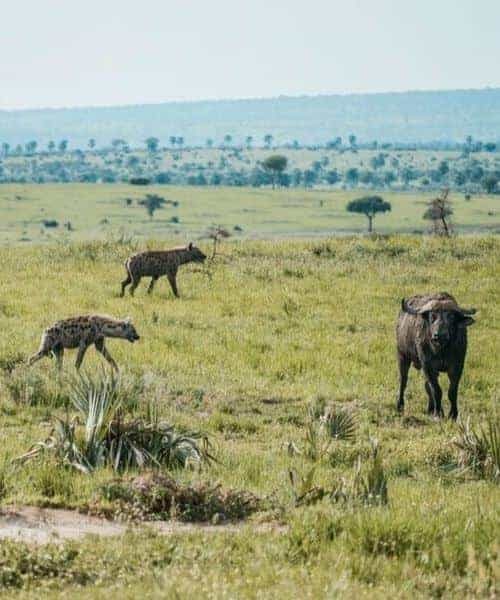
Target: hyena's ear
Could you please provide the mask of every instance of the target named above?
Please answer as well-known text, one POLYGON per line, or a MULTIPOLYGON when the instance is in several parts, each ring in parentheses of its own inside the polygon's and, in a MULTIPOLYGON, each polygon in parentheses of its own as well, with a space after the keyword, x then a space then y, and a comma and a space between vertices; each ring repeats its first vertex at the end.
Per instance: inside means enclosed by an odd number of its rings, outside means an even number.
POLYGON ((129 317, 127 317, 124 319, 125 323, 130 324, 132 320, 131 317, 127 316, 129 317))
POLYGON ((188 245, 188 249, 190 252, 193 248, 193 244, 191 241, 188 245))

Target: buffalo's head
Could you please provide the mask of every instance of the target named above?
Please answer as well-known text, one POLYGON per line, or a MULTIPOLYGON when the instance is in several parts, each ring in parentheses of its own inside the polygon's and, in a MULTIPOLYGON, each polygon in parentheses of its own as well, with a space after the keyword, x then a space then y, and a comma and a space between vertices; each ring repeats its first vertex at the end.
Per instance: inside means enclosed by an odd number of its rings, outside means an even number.
POLYGON ((459 328, 466 327, 474 323, 474 319, 470 316, 476 313, 476 309, 465 309, 458 306, 453 300, 449 299, 438 301, 434 300, 430 300, 420 307, 416 308, 412 307, 404 298, 402 301, 402 310, 407 313, 422 318, 425 322, 428 328, 430 340, 433 346, 438 348, 445 347, 455 336, 459 328))

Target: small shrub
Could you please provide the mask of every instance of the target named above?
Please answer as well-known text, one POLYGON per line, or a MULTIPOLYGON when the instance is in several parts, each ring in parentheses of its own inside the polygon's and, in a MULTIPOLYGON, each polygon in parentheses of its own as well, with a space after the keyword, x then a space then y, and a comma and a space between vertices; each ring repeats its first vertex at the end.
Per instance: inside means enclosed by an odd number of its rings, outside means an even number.
POLYGON ((173 518, 183 521, 225 521, 245 518, 254 512, 261 510, 267 506, 265 502, 250 492, 234 490, 223 490, 220 486, 206 483, 197 483, 191 486, 180 483, 169 477, 156 473, 150 473, 131 479, 117 479, 107 483, 101 487, 100 498, 112 503, 114 514, 143 519, 165 519, 173 518))
POLYGON ((469 419, 464 423, 459 423, 459 432, 454 441, 454 445, 458 450, 458 467, 460 471, 472 473, 478 477, 495 481, 500 482, 500 423, 497 417, 492 417, 487 420, 486 427, 482 426, 476 430, 471 424, 469 419))

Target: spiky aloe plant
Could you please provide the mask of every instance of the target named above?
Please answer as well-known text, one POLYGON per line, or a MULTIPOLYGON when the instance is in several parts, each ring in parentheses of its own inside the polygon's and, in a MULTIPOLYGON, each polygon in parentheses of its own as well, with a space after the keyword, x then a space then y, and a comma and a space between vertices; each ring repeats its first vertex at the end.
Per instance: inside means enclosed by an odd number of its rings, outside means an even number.
POLYGON ((118 472, 132 467, 161 466, 173 469, 215 460, 211 453, 207 436, 197 432, 189 433, 176 431, 170 424, 159 422, 156 414, 151 422, 140 419, 128 421, 122 419, 118 379, 113 376, 107 376, 95 380, 85 375, 75 383, 72 396, 72 403, 79 413, 79 418, 58 419, 51 433, 47 439, 34 445, 28 452, 17 459, 22 462, 35 458, 44 452, 51 452, 60 463, 72 466, 84 472, 89 472, 101 466, 108 465, 118 472), (78 426, 83 421, 82 432, 78 426))
POLYGON ((355 437, 357 424, 355 416, 350 412, 341 408, 332 408, 326 412, 321 418, 322 425, 327 436, 335 440, 341 440, 352 441, 355 437))
POLYGON ((373 505, 384 504, 388 504, 388 482, 387 475, 382 462, 377 439, 370 439, 371 449, 371 462, 370 466, 364 475, 362 471, 362 464, 360 458, 358 461, 353 481, 353 490, 352 495, 366 504, 373 505))

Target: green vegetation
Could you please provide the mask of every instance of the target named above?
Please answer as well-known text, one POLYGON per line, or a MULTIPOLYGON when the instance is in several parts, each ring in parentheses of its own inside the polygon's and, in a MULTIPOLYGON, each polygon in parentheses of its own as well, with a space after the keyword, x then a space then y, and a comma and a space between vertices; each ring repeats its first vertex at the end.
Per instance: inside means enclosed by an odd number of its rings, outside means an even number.
MULTIPOLYGON (((347 203, 360 195, 352 191, 330 191, 290 189, 274 190, 268 189, 114 185, 74 185, 8 185, 0 186, 0 242, 64 242, 81 241, 99 238, 115 239, 142 238, 167 239, 182 243, 187 240, 205 236, 212 225, 222 226, 237 238, 274 237, 303 237, 352 234, 365 231, 364 224, 357 215, 346 212, 347 203), (143 207, 138 204, 148 194, 157 194, 166 200, 165 208, 157 211, 153 220, 149 219, 143 207), (46 228, 44 221, 55 221, 59 226, 46 228)), ((383 198, 391 204, 392 210, 379 219, 377 230, 381 233, 401 233, 426 232, 432 227, 423 218, 426 202, 433 198, 435 194, 421 194, 386 192, 383 198)), ((451 193, 449 199, 454 209, 454 230, 458 233, 500 231, 500 205, 496 196, 473 195, 469 202, 462 194, 451 193)))
MULTIPOLYGON (((3 283, 0 307, 0 411, 2 422, 0 457, 0 490, 2 505, 23 504, 72 508, 139 519, 173 515, 189 521, 245 517, 243 525, 208 531, 195 525, 187 533, 164 536, 140 528, 121 538, 92 538, 39 547, 12 541, 0 542, 0 587, 3 597, 50 598, 219 597, 331 597, 360 598, 496 597, 499 582, 498 389, 497 367, 500 309, 498 302, 500 239, 490 235, 445 238, 379 235, 366 238, 264 241, 227 239, 204 270, 188 266, 180 275, 181 298, 175 301, 163 283, 155 295, 118 296, 124 258, 146 243, 127 239, 1 246, 0 274, 3 283), (55 419, 72 419, 82 411, 74 407, 75 373, 70 360, 59 377, 51 360, 28 369, 24 361, 37 347, 42 329, 59 317, 94 311, 133 318, 142 340, 134 345, 114 344, 112 351, 122 369, 120 388, 120 423, 168 423, 177 431, 206 431, 215 461, 202 461, 195 469, 161 466, 159 474, 145 473, 134 463, 120 477, 106 460, 89 474, 61 464, 50 452, 24 463, 11 462, 39 441, 48 439, 55 419), (401 297, 427 290, 449 290, 464 304, 478 306, 478 318, 470 333, 469 350, 459 396, 462 424, 428 418, 422 379, 415 371, 410 379, 406 415, 396 414, 397 368, 394 353, 394 328, 401 297)), ((76 212, 57 219, 71 218, 83 237, 90 237, 83 225, 98 219, 111 204, 96 202, 77 215, 87 189, 52 188, 56 197, 49 203, 43 187, 16 193, 31 200, 14 200, 26 214, 41 202, 55 209, 63 194, 69 198, 60 210, 76 212)), ((411 215, 421 215, 423 205, 402 197, 390 199, 394 210, 383 219, 401 219, 400 206, 405 202, 411 215)), ((113 198, 117 214, 130 210, 120 198, 131 197, 131 188, 117 189, 113 198)), ((473 202, 457 201, 456 219, 472 206, 491 200, 474 198, 473 202)), ((90 354, 86 366, 92 372, 103 367, 98 354, 90 354)), ((273 198, 295 198, 287 192, 264 192, 263 206, 273 198)), ((164 195, 180 200, 180 212, 190 203, 181 191, 164 195)), ((200 192, 200 211, 207 211, 210 200, 200 192)), ((162 247, 175 241, 147 241, 148 247, 162 247)), ((241 198, 250 198, 253 191, 241 190, 241 198)), ((348 218, 343 197, 339 211, 348 218)), ((306 196, 311 205, 317 194, 306 196)))
POLYGON ((486 151, 481 144, 473 153, 467 145, 459 145, 454 149, 402 147, 374 142, 361 146, 357 144, 302 147, 299 142, 277 148, 228 145, 225 141, 220 147, 185 147, 181 138, 174 137, 175 143, 168 147, 146 140, 144 148, 132 148, 122 139, 112 140, 111 145, 97 150, 66 150, 56 153, 42 150, 37 153, 21 148, 13 153, 10 149, 0 155, 0 183, 132 183, 137 185, 160 184, 199 186, 251 186, 257 188, 274 186, 299 188, 385 190, 440 190, 444 187, 465 193, 499 194, 500 166, 500 153, 486 151))

